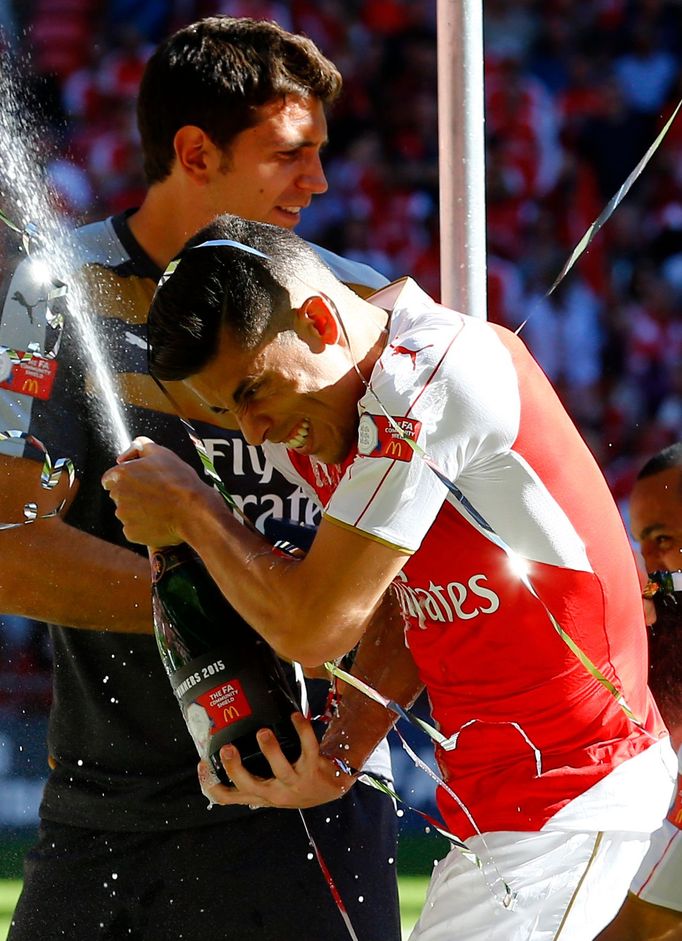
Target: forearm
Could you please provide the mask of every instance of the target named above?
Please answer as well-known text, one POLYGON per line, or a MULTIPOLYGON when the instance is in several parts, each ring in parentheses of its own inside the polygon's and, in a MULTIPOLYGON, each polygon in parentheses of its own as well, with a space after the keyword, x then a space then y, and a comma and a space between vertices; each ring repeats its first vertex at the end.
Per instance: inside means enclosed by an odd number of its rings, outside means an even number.
POLYGON ((212 503, 204 501, 187 515, 180 535, 196 550, 223 593, 240 614, 283 657, 311 665, 342 655, 355 646, 368 623, 374 608, 355 600, 349 592, 342 606, 335 602, 328 583, 342 574, 333 572, 323 579, 310 574, 320 570, 315 558, 322 550, 315 544, 306 558, 299 560, 275 554, 266 539, 238 522, 217 494, 212 503))
POLYGON ((70 526, 57 517, 0 533, 1 564, 0 569, 0 608, 2 612, 76 628, 133 633, 152 633, 149 564, 145 558, 125 548, 114 545, 70 526))
POLYGON ((156 547, 185 541, 196 550, 224 595, 244 619, 282 656, 312 667, 346 653, 358 642, 386 589, 403 565, 406 557, 401 550, 368 537, 353 528, 323 518, 307 557, 300 561, 274 554, 267 540, 239 523, 217 492, 200 481, 195 472, 169 451, 144 438, 138 438, 118 460, 118 466, 106 472, 102 482, 116 503, 116 513, 129 540, 156 547))
MULTIPOLYGON (((358 678, 385 697, 407 708, 412 705, 423 688, 416 666, 404 638, 404 619, 395 590, 388 588, 361 641, 350 673, 358 678)), ((321 753, 328 757, 340 758, 353 768, 360 769, 374 749, 395 724, 397 716, 394 712, 375 702, 349 684, 338 682, 339 701, 336 714, 331 721, 321 743, 321 753)))

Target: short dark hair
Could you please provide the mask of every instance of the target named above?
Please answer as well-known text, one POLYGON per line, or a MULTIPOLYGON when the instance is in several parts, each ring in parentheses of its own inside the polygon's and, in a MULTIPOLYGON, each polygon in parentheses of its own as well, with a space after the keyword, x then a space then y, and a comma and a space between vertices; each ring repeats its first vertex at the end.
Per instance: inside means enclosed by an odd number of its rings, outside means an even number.
POLYGON ((324 290, 338 283, 332 273, 307 243, 287 229, 224 213, 191 238, 178 256, 176 269, 161 283, 154 296, 148 316, 150 353, 149 366, 153 375, 162 380, 182 380, 199 372, 216 355, 221 331, 227 330, 241 349, 254 349, 276 334, 293 326, 293 316, 289 287, 296 278, 324 290), (265 258, 231 245, 202 246, 202 242, 229 239, 264 254, 265 258))
POLYGON ((140 86, 137 107, 138 124, 142 144, 145 178, 150 185, 166 178, 171 170, 174 158, 173 140, 178 130, 185 125, 199 126, 217 147, 226 150, 237 134, 257 123, 257 108, 289 94, 318 98, 324 105, 331 104, 340 94, 342 82, 340 73, 309 38, 288 32, 274 22, 212 15, 175 32, 160 45, 147 63, 140 86))
POLYGON ((646 462, 637 475, 637 480, 643 479, 673 468, 677 468, 682 469, 682 441, 678 441, 664 448, 646 462))

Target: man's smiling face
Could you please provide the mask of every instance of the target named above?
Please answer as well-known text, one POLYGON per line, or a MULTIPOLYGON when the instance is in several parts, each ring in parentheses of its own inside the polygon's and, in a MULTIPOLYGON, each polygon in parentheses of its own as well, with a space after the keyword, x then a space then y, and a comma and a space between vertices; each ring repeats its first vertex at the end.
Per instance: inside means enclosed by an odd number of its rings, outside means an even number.
POLYGON ((357 381, 345 348, 337 344, 324 345, 312 350, 309 342, 293 329, 277 335, 254 350, 241 350, 226 331, 222 333, 217 354, 199 373, 186 380, 186 384, 217 414, 227 411, 234 415, 247 443, 260 446, 264 441, 281 444, 302 454, 313 455, 327 463, 339 463, 345 458, 355 442, 357 430, 357 381))
POLYGON ((271 102, 258 109, 259 122, 238 134, 224 155, 220 173, 211 181, 211 201, 216 213, 228 211, 247 219, 293 228, 299 223, 301 210, 309 205, 314 195, 324 193, 328 188, 320 157, 321 150, 327 141, 327 126, 323 105, 318 99, 290 95, 283 99, 271 102))
POLYGON ((682 569, 682 469, 672 468, 637 480, 633 488, 630 501, 631 530, 634 537, 638 542, 648 571, 682 569))

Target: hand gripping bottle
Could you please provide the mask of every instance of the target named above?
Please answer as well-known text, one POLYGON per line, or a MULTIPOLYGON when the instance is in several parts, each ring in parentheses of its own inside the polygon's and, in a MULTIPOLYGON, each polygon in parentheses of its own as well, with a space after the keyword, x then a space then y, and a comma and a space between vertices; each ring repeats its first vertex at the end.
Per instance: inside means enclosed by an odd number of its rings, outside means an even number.
POLYGON ((172 687, 200 756, 209 761, 224 784, 231 784, 220 761, 219 749, 229 743, 237 747, 244 767, 256 776, 272 777, 271 770, 257 743, 256 732, 265 726, 273 731, 286 757, 293 763, 300 755, 300 743, 290 717, 299 707, 278 658, 270 647, 239 615, 225 598, 199 558, 187 544, 150 550, 154 630, 161 657, 172 687))

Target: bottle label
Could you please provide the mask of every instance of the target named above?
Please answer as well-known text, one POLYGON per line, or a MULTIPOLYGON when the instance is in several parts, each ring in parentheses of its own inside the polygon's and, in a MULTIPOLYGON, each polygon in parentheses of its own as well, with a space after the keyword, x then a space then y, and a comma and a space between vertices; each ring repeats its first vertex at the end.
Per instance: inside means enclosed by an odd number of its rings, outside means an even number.
POLYGON ((185 720, 199 753, 203 758, 208 756, 210 743, 216 734, 234 724, 251 716, 253 709, 241 681, 226 669, 224 659, 209 655, 195 659, 172 675, 171 680, 174 692, 180 704, 185 720))
POLYGON ((225 682, 220 685, 197 697, 195 701, 204 708, 215 729, 224 728, 239 720, 251 715, 252 711, 248 700, 238 679, 234 678, 225 682))

